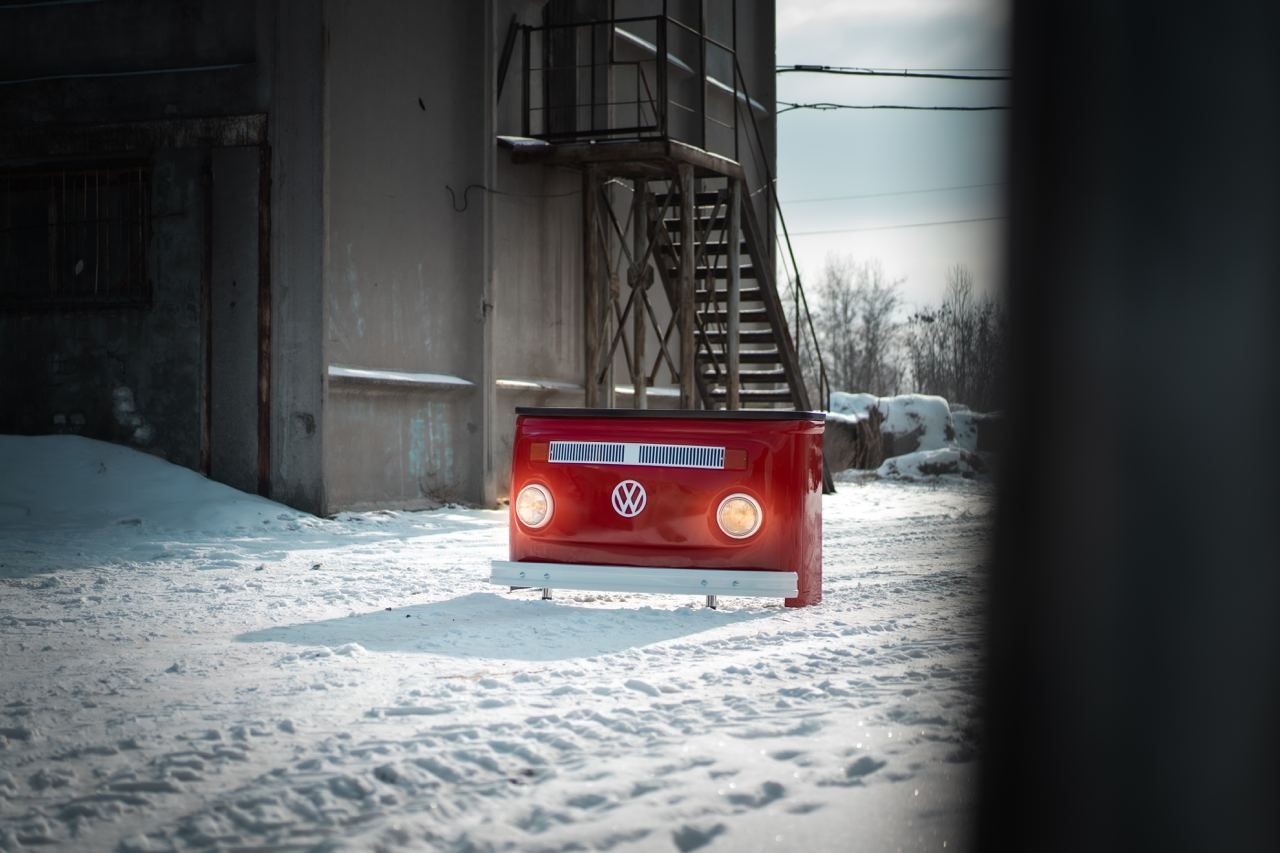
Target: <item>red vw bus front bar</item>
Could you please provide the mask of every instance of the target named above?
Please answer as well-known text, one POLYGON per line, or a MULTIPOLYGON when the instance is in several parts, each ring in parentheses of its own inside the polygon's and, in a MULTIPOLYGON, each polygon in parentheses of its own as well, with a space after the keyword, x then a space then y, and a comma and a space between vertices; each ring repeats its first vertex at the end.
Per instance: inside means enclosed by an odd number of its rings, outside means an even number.
POLYGON ((790 608, 821 601, 821 509, 823 413, 772 410, 701 411, 517 408, 511 488, 510 561, 493 561, 490 582, 507 586, 622 591, 783 597, 790 608))

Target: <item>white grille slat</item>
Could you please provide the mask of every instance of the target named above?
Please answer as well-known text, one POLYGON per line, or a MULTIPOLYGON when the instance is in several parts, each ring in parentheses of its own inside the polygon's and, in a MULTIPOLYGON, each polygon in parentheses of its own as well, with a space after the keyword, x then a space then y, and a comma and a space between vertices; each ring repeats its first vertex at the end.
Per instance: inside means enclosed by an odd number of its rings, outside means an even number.
POLYGON ((724 469, 725 447, 636 443, 551 441, 548 459, 550 463, 627 465, 713 469, 724 469))
POLYGON ((617 443, 591 442, 558 442, 551 442, 549 459, 551 462, 570 463, 588 463, 623 464, 625 445, 617 443))

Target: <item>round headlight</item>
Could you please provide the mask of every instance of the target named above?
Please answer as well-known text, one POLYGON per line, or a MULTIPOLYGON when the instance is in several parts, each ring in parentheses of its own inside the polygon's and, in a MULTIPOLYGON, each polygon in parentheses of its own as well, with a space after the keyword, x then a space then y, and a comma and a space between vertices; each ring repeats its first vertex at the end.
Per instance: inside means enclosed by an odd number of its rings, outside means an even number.
POLYGON ((553 500, 549 489, 539 484, 529 484, 519 491, 515 504, 515 512, 522 523, 531 528, 539 528, 545 525, 550 521, 553 511, 553 500))
POLYGON ((738 493, 727 496, 719 505, 716 516, 720 528, 726 535, 738 539, 748 538, 757 532, 762 522, 762 511, 757 501, 748 495, 738 493))

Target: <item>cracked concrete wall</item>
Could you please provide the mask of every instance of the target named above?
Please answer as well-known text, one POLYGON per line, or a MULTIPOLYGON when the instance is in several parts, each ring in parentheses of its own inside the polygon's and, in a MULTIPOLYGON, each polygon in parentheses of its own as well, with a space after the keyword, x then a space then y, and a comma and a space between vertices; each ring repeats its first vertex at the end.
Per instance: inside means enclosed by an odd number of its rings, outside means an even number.
POLYGON ((265 13, 259 39, 274 48, 269 73, 273 98, 269 129, 271 149, 271 410, 270 449, 271 495, 274 499, 318 514, 326 508, 321 422, 323 418, 324 386, 323 286, 325 233, 324 153, 324 63, 326 32, 318 5, 308 0, 283 0, 265 13))
POLYGON ((442 388, 420 383, 396 385, 327 381, 323 423, 327 511, 377 506, 424 507, 455 500, 485 501, 486 287, 486 193, 465 187, 488 184, 493 154, 484 105, 491 103, 486 68, 488 10, 480 3, 424 4, 405 0, 375 4, 331 0, 324 5, 328 48, 325 68, 326 238, 324 281, 324 356, 326 365, 457 377, 473 384, 442 388))
POLYGON ((498 188, 513 195, 494 197, 495 232, 500 236, 494 246, 494 374, 503 383, 497 388, 493 422, 496 492, 505 497, 509 484, 516 406, 582 406, 584 358, 581 271, 582 260, 581 175, 571 170, 512 164, 508 153, 498 152, 498 188), (559 383, 570 387, 559 391, 514 383, 559 383))

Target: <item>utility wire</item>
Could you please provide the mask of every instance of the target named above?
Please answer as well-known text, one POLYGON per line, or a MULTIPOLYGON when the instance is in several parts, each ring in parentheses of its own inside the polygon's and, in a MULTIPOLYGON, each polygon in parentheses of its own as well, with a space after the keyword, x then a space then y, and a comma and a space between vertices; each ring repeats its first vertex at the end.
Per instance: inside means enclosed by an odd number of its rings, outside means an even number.
POLYGON ((924 69, 879 69, 860 67, 847 67, 806 64, 776 66, 776 73, 817 73, 856 76, 891 77, 977 81, 1006 81, 1012 78, 1006 74, 966 74, 944 73, 940 70, 924 69))
POLYGON ((848 233, 880 231, 939 226, 978 222, 994 221, 1007 219, 1007 216, 993 216, 991 217, 984 217, 892 225, 842 229, 838 229, 807 231, 796 231, 790 232, 792 236, 797 236, 848 233))
MULTIPOLYGON (((462 205, 458 206, 457 193, 451 185, 446 184, 445 187, 450 197, 451 204, 455 212, 461 213, 467 211, 469 204, 469 192, 474 189, 495 195, 513 198, 532 199, 547 199, 562 198, 578 194, 582 189, 576 188, 565 192, 549 193, 519 193, 495 189, 478 183, 466 185, 462 192, 462 205)), ((611 184, 619 186, 628 191, 632 190, 631 186, 616 178, 605 181, 606 186, 611 184)))
POLYGON ((853 195, 783 200, 784 204, 795 204, 824 202, 859 199, 864 199, 950 191, 1000 186, 1004 186, 1007 182, 992 182, 986 183, 897 191, 883 192, 853 195))
POLYGON ((797 109, 811 109, 820 111, 837 110, 903 110, 926 111, 977 111, 1008 110, 1009 106, 999 105, 969 106, 929 106, 886 104, 858 105, 840 104, 827 102, 807 103, 798 103, 782 101, 777 101, 785 108, 777 110, 778 115, 797 109))
POLYGON ((991 67, 987 68, 971 67, 910 67, 900 68, 878 67, 867 67, 867 70, 880 71, 955 72, 978 73, 997 73, 1008 74, 1011 70, 1006 67, 991 67))
POLYGON ((484 185, 472 183, 466 186, 462 192, 462 206, 458 205, 456 192, 451 185, 446 184, 445 187, 450 197, 451 204, 455 212, 461 213, 466 211, 469 205, 469 192, 474 189, 496 195, 517 198, 535 198, 539 199, 552 198, 562 198, 580 193, 581 189, 574 189, 566 192, 556 193, 516 193, 494 189, 484 185))

